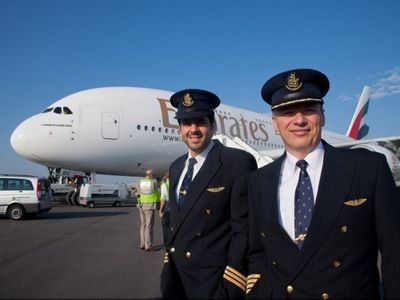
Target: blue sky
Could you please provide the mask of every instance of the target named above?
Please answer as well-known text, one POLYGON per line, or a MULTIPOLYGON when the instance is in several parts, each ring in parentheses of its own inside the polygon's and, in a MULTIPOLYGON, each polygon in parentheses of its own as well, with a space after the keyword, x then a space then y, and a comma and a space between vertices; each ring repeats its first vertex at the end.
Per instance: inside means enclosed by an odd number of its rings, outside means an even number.
POLYGON ((47 169, 19 157, 10 146, 9 138, 13 130, 21 121, 41 111, 56 100, 79 90, 102 86, 142 86, 174 91, 185 88, 201 88, 213 91, 227 104, 259 111, 270 111, 260 96, 261 87, 268 78, 282 71, 295 68, 317 68, 330 78, 331 88, 326 98, 326 129, 345 134, 359 95, 364 85, 370 85, 373 93, 368 116, 371 137, 400 135, 400 41, 399 37, 400 19, 400 1, 375 0, 323 1, 281 1, 265 0, 241 1, 227 0, 177 1, 135 0, 128 1, 114 0, 0 0, 0 173, 20 173, 47 175, 47 169))

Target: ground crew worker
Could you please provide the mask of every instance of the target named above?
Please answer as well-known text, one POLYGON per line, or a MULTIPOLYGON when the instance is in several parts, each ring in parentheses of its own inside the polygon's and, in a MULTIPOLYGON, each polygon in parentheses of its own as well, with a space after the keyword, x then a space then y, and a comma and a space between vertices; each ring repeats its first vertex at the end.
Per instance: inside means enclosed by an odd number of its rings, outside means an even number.
POLYGON ((143 249, 147 251, 154 251, 153 244, 153 235, 154 221, 155 211, 159 206, 159 193, 157 184, 157 180, 153 176, 153 170, 150 169, 146 171, 146 177, 140 179, 139 183, 138 192, 138 206, 141 223, 140 228, 140 249, 143 249))

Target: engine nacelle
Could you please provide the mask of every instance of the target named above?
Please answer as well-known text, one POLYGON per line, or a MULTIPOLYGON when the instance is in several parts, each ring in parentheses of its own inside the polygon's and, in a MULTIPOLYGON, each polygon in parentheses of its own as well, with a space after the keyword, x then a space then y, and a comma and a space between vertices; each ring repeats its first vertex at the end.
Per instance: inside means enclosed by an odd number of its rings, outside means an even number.
POLYGON ((372 143, 367 143, 369 144, 361 144, 351 147, 351 149, 365 149, 371 151, 380 153, 385 155, 387 161, 393 175, 394 179, 396 182, 400 180, 400 160, 398 156, 392 151, 396 150, 391 148, 393 147, 387 147, 372 143))

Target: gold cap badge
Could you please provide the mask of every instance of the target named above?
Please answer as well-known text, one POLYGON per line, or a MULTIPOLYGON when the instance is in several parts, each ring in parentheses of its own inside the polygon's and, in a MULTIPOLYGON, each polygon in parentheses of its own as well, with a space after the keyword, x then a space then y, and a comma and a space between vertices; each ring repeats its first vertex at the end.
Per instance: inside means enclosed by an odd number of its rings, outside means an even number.
POLYGON ((188 92, 186 95, 185 93, 182 104, 185 106, 189 107, 193 105, 194 103, 194 102, 191 95, 188 92))
POLYGON ((288 78, 287 81, 286 88, 291 91, 296 91, 300 89, 302 85, 302 83, 299 78, 297 78, 295 73, 291 73, 288 78))

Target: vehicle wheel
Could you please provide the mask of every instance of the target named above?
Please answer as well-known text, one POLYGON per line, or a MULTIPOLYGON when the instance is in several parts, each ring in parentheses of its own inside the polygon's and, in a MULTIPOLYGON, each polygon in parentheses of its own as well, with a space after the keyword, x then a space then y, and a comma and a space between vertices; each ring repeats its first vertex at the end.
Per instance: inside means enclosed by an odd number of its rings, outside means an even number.
POLYGON ((13 220, 21 220, 24 218, 25 214, 24 208, 21 205, 17 204, 13 204, 15 205, 11 205, 8 210, 8 217, 13 220))
POLYGON ((93 208, 94 206, 94 202, 90 201, 92 202, 88 202, 88 206, 89 208, 93 208))
POLYGON ((114 202, 113 206, 117 207, 121 207, 121 202, 119 201, 115 201, 117 202, 114 202))

